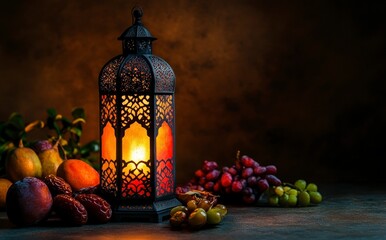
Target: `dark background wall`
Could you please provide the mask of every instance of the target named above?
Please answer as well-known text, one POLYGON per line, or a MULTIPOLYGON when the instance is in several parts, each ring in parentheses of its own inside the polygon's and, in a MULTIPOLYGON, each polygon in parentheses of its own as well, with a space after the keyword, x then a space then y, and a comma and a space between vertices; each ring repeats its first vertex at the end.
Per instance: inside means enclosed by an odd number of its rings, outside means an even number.
POLYGON ((280 178, 290 181, 299 177, 318 182, 385 182, 383 163, 386 157, 385 46, 385 4, 368 1, 256 1, 252 0, 226 1, 188 1, 178 0, 156 1, 110 1, 92 0, 73 1, 49 0, 0 2, 0 119, 4 120, 14 111, 22 113, 28 121, 45 118, 47 108, 53 107, 67 116, 75 106, 85 107, 88 116, 83 141, 99 138, 97 77, 103 64, 121 52, 121 44, 116 39, 131 23, 131 8, 138 2, 144 10, 144 24, 158 40, 153 44, 153 53, 165 59, 173 68, 177 77, 176 101, 177 119, 177 183, 186 182, 205 159, 218 161, 222 165, 231 165, 237 150, 254 158, 262 164, 277 164, 280 178))

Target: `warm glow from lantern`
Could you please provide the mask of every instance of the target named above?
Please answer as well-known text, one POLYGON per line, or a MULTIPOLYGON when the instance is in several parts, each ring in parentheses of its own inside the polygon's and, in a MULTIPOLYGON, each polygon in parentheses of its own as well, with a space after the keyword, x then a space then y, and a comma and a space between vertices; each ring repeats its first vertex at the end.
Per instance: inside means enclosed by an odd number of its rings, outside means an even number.
POLYGON ((146 150, 144 146, 135 146, 137 147, 133 147, 133 149, 131 151, 131 155, 130 159, 137 163, 141 160, 147 159, 146 158, 146 150))
POLYGON ((101 144, 102 158, 110 160, 116 160, 116 146, 115 131, 110 122, 109 121, 103 129, 103 133, 101 138, 102 144, 101 144))
POLYGON ((171 129, 167 122, 163 122, 161 126, 158 131, 158 135, 156 139, 157 159, 160 160, 165 159, 163 160, 169 159, 173 157, 173 134, 171 129))
POLYGON ((142 127, 139 123, 135 122, 130 127, 125 130, 125 135, 122 140, 122 153, 123 161, 129 162, 130 161, 134 161, 137 166, 130 164, 128 170, 135 170, 136 168, 145 172, 150 172, 150 170, 144 163, 150 160, 150 139, 147 135, 146 129, 142 127))

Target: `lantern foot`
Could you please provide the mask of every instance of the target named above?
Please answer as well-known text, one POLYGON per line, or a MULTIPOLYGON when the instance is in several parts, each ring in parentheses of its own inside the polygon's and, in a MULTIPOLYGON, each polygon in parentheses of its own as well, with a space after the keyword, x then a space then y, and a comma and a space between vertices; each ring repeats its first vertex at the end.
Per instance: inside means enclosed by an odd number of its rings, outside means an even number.
POLYGON ((181 205, 181 202, 174 198, 172 199, 158 201, 150 204, 131 204, 128 206, 120 206, 113 211, 112 221, 122 222, 123 221, 148 222, 161 222, 166 220, 170 218, 170 210, 176 206, 181 205))

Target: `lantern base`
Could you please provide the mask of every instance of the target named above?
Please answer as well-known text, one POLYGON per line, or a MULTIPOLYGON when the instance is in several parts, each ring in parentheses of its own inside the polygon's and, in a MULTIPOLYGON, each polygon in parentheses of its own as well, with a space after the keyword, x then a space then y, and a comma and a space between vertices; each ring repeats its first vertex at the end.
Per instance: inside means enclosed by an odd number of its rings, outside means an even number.
POLYGON ((181 202, 175 198, 171 198, 173 199, 162 200, 148 204, 137 204, 139 205, 131 204, 128 206, 119 206, 113 209, 112 221, 125 221, 148 222, 161 222, 170 218, 170 210, 176 206, 181 205, 181 202))

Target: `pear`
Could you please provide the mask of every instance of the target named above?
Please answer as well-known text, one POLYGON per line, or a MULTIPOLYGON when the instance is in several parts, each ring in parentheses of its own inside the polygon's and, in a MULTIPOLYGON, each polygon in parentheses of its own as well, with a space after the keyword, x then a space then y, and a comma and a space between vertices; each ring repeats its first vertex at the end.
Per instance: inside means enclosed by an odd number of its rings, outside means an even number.
POLYGON ((62 157, 61 157, 58 149, 59 139, 50 149, 46 149, 42 151, 38 154, 42 167, 42 176, 43 178, 51 174, 56 175, 57 169, 59 166, 63 161, 62 157))
POLYGON ((26 177, 35 177, 39 178, 42 174, 42 166, 38 156, 31 148, 24 147, 21 139, 18 147, 14 148, 7 157, 5 167, 7 176, 13 183, 26 177))

